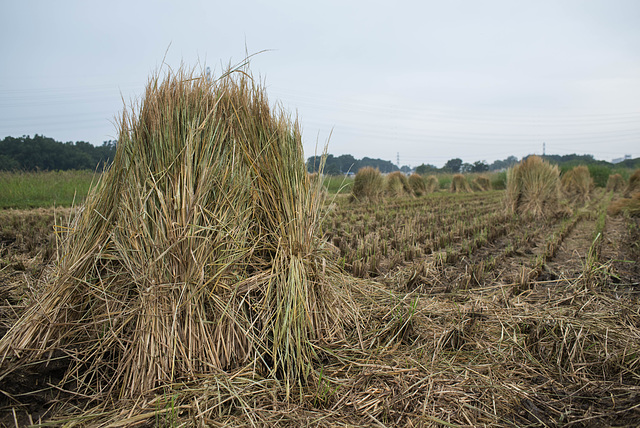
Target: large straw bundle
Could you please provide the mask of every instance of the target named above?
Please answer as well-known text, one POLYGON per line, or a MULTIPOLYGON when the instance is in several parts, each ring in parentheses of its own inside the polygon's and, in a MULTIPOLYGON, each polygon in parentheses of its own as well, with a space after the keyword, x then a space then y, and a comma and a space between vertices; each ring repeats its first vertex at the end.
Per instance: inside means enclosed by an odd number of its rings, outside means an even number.
POLYGON ((562 188, 568 198, 575 202, 587 202, 590 198, 590 193, 595 185, 587 167, 583 165, 574 168, 564 174, 561 179, 562 188))
POLYGON ((303 382, 314 357, 314 341, 330 341, 342 336, 344 319, 354 311, 344 309, 345 295, 336 288, 338 271, 325 255, 319 224, 321 180, 312 185, 305 169, 299 127, 283 113, 272 114, 265 92, 244 71, 228 73, 215 82, 180 70, 161 81, 156 77, 149 82, 139 112, 123 113, 116 157, 112 166, 89 197, 62 249, 53 277, 20 320, 0 341, 4 372, 28 362, 41 361, 53 352, 71 358, 67 376, 86 396, 117 392, 118 397, 136 397, 157 387, 211 373, 245 366, 290 382, 303 382))
POLYGON ((538 218, 556 214, 558 210, 559 196, 559 170, 557 166, 553 166, 536 156, 530 156, 509 170, 507 174, 507 186, 505 198, 510 211, 533 216, 538 218))

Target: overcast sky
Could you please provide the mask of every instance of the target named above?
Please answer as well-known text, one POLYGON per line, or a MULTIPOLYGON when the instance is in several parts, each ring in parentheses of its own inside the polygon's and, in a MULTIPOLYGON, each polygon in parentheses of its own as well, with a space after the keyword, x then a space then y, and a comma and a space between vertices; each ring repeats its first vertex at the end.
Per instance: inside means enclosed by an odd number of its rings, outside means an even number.
POLYGON ((218 74, 224 64, 240 62, 245 54, 268 50, 252 58, 251 72, 265 82, 270 100, 297 114, 303 129, 305 156, 311 156, 328 141, 330 154, 374 157, 413 166, 428 163, 440 166, 455 156, 471 163, 541 152, 545 141, 547 154, 588 153, 606 161, 628 154, 640 157, 640 0, 432 1, 226 1, 0 1, 0 137, 41 134, 62 141, 87 141, 97 145, 118 137, 114 119, 126 104, 141 96, 148 78, 164 61, 170 66, 209 66, 218 74))

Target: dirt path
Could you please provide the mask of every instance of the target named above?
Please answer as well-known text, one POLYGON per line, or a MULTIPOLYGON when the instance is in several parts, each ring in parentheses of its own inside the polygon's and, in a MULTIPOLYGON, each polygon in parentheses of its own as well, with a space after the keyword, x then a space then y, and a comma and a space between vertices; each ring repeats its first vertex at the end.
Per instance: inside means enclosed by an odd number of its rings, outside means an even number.
POLYGON ((593 243, 595 224, 595 220, 582 218, 574 227, 565 239, 563 240, 554 257, 546 262, 546 270, 558 278, 572 279, 578 277, 583 271, 588 255, 590 249, 593 243))
POLYGON ((629 287, 633 290, 640 291, 640 219, 626 219, 621 216, 612 217, 608 216, 606 220, 600 255, 600 261, 604 263, 610 263, 611 269, 611 273, 610 277, 613 286, 629 287))

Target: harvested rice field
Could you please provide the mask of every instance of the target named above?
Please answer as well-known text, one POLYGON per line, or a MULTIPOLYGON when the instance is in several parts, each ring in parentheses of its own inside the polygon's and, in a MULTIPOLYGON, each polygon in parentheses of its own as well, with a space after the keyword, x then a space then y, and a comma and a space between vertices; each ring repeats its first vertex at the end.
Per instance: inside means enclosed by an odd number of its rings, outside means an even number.
MULTIPOLYGON (((316 343, 310 381, 287 388, 286 379, 265 376, 244 367, 175 383, 137 397, 110 396, 111 402, 95 402, 73 390, 77 383, 66 375, 70 357, 54 353, 45 361, 2 375, 2 424, 8 426, 44 423, 71 426, 502 426, 637 426, 640 422, 640 269, 638 265, 640 232, 638 218, 607 215, 607 207, 620 197, 600 190, 583 206, 575 207, 569 215, 538 221, 507 213, 504 207, 504 191, 461 194, 437 193, 417 198, 392 198, 381 204, 350 202, 345 196, 329 197, 323 227, 324 239, 332 248, 331 255, 345 273, 343 287, 353 289, 354 310, 362 316, 340 341, 316 343)), ((72 209, 3 210, 1 213, 0 285, 2 290, 1 333, 5 333, 35 298, 56 252, 56 235, 72 214, 72 209)))
POLYGON ((571 183, 561 181, 559 169, 532 155, 507 172, 506 190, 489 190, 490 179, 470 184, 460 175, 447 192, 436 192, 431 180, 397 174, 384 177, 375 169, 358 170, 350 194, 329 195, 320 176, 310 176, 305 167, 299 123, 272 104, 244 66, 213 79, 180 69, 151 77, 141 104, 121 114, 116 156, 76 208, 0 210, 0 418, 2 426, 180 427, 253 426, 359 426, 456 427, 639 426, 640 420, 640 292, 638 194, 639 171, 619 191, 594 189, 589 177, 576 173, 571 183))

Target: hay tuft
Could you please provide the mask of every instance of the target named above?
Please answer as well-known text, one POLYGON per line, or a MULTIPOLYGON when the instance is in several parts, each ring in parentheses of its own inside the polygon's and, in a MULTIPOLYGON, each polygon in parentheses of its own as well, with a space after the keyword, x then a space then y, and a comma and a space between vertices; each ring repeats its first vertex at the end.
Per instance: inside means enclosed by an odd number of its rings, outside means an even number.
POLYGON ((3 373, 59 354, 70 361, 64 382, 89 398, 109 394, 131 399, 177 382, 194 381, 207 374, 245 367, 267 378, 284 379, 288 387, 305 381, 315 357, 315 343, 339 340, 353 310, 346 310, 347 294, 341 288, 341 275, 329 256, 320 229, 322 180, 311 180, 306 172, 298 123, 279 110, 272 111, 263 88, 252 79, 244 67, 212 80, 183 69, 150 79, 139 109, 125 110, 120 120, 117 153, 113 164, 93 190, 63 243, 51 278, 21 318, 0 341, 3 373))

